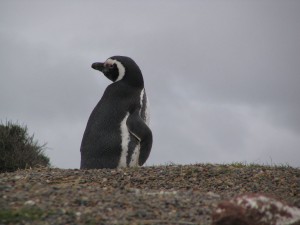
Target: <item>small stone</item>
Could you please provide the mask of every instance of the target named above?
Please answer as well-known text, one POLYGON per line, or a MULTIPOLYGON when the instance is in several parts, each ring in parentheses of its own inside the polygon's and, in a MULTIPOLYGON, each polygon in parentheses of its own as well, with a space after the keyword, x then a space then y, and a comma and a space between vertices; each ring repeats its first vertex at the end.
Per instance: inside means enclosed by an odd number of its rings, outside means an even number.
POLYGON ((32 206, 36 204, 35 203, 33 200, 29 200, 25 202, 24 205, 28 206, 32 206))
POLYGON ((62 214, 66 214, 67 212, 67 210, 63 208, 61 208, 60 211, 62 214))
POLYGON ((17 175, 14 177, 14 180, 18 180, 22 178, 21 176, 17 175))
POLYGON ((216 198, 220 198, 220 195, 210 191, 206 193, 209 197, 216 198))

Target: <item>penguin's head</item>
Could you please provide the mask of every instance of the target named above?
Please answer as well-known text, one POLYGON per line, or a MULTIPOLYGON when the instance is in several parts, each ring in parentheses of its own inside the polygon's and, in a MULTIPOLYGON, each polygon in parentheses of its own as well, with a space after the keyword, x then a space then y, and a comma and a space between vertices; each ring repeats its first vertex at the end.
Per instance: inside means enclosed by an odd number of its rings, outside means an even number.
POLYGON ((96 62, 92 64, 92 68, 101 72, 109 79, 114 82, 120 81, 125 82, 131 85, 135 86, 139 86, 143 87, 143 79, 141 71, 138 66, 131 58, 124 56, 114 56, 109 58, 104 62, 96 62))

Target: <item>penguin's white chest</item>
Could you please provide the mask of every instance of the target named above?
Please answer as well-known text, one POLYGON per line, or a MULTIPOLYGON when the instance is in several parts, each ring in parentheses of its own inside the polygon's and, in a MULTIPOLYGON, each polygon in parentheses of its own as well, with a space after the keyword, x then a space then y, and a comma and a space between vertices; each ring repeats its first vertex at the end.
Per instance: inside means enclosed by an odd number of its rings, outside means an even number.
MULTIPOLYGON (((129 166, 130 167, 138 166, 140 151, 140 138, 135 134, 130 132, 128 128, 126 123, 128 118, 130 114, 127 112, 124 118, 121 122, 120 124, 121 138, 121 149, 122 149, 120 158, 118 166, 120 168, 129 166), (138 141, 129 159, 129 162, 127 162, 128 155, 129 151, 129 144, 131 140, 131 138, 136 138, 138 141)), ((149 122, 148 100, 145 93, 145 90, 143 89, 140 94, 140 111, 139 113, 141 117, 145 122, 148 126, 149 122)))
POLYGON ((129 116, 129 112, 128 111, 126 115, 124 118, 121 122, 120 126, 121 136, 121 150, 122 148, 120 160, 118 166, 119 167, 125 167, 127 166, 127 162, 128 148, 130 140, 130 136, 128 128, 126 122, 129 116))
POLYGON ((149 102, 147 97, 145 93, 145 89, 144 88, 141 92, 140 97, 140 115, 141 117, 145 122, 149 127, 150 118, 149 107, 149 102))
POLYGON ((131 155, 129 163, 127 163, 128 154, 129 150, 129 144, 131 140, 131 138, 135 138, 132 136, 134 136, 138 139, 139 139, 135 134, 131 133, 130 132, 128 128, 126 123, 129 116, 129 112, 128 111, 126 115, 124 118, 121 122, 120 126, 121 134, 121 150, 122 148, 120 160, 118 166, 120 168, 129 166, 130 167, 138 166, 138 162, 140 153, 140 143, 138 142, 133 151, 131 155))

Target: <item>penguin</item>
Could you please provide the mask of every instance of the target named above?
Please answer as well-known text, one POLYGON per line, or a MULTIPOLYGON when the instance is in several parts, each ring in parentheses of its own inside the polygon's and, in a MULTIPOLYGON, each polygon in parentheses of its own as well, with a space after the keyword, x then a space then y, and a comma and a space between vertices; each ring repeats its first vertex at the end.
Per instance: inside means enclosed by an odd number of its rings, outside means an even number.
POLYGON ((88 120, 83 136, 80 149, 81 155, 81 160, 80 169, 86 169, 117 168, 142 166, 148 158, 152 147, 153 138, 151 129, 149 127, 149 106, 144 85, 142 73, 135 61, 128 57, 124 56, 114 56, 107 59, 104 63, 100 62, 93 63, 91 67, 103 73, 107 78, 113 82, 106 88, 102 97, 93 110, 88 120))

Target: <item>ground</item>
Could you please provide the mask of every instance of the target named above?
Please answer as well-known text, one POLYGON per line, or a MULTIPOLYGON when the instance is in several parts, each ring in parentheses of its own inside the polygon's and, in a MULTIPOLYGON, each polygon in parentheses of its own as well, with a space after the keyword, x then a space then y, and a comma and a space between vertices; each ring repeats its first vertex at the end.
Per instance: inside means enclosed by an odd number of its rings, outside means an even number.
POLYGON ((292 205, 300 207, 300 169, 287 166, 271 166, 249 165, 237 163, 229 165, 201 164, 191 165, 176 165, 115 169, 90 170, 43 168, 21 170, 11 173, 0 173, 0 224, 202 224, 207 225, 211 224, 211 213, 220 201, 225 200, 244 193, 264 193, 275 197, 292 205))

